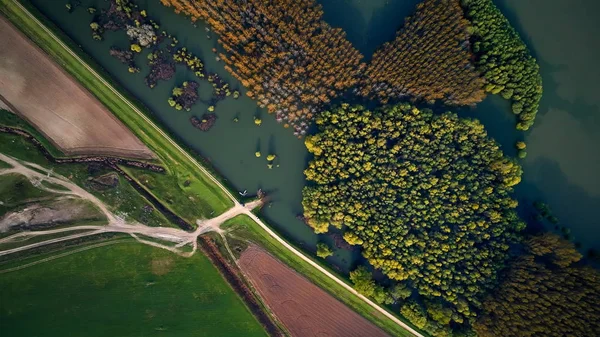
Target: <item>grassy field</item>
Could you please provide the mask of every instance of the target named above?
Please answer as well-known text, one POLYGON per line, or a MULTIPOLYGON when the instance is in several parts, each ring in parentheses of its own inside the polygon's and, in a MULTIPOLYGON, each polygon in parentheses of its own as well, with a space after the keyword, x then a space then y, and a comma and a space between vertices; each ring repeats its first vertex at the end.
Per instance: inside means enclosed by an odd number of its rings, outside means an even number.
POLYGON ((10 173, 12 174, 0 175, 0 200, 3 204, 0 204, 0 216, 4 215, 9 210, 22 204, 32 201, 41 200, 53 197, 56 194, 39 189, 32 185, 30 181, 25 176, 14 173, 10 173))
MULTIPOLYGON (((222 213, 233 205, 225 193, 184 154, 157 129, 151 125, 147 117, 143 117, 136 112, 135 108, 145 111, 143 107, 128 97, 126 101, 93 74, 86 66, 81 63, 38 24, 33 20, 16 4, 11 0, 0 0, 0 11, 15 25, 47 53, 94 95, 136 134, 147 146, 153 150, 168 171, 165 183, 161 185, 162 191, 149 191, 161 200, 163 194, 175 195, 179 194, 189 196, 188 198, 182 198, 182 202, 170 204, 165 203, 171 210, 189 222, 194 223, 194 219, 203 218, 222 213), (209 207, 197 207, 196 202, 201 199, 209 207), (186 184, 189 189, 182 189, 186 184)), ((67 37, 55 27, 47 22, 37 10, 28 5, 28 9, 50 29, 94 70, 102 76, 106 83, 115 84, 100 69, 91 58, 87 56, 67 37)))
MULTIPOLYGON (((116 187, 99 190, 92 189, 88 178, 92 177, 96 177, 111 171, 105 168, 89 166, 85 164, 74 163, 68 164, 55 164, 46 159, 42 154, 32 143, 20 136, 4 133, 0 133, 0 152, 15 158, 35 163, 47 168, 51 168, 57 173, 70 178, 70 180, 86 189, 108 205, 112 211, 127 219, 138 221, 150 226, 175 226, 158 211, 152 207, 148 208, 151 204, 144 198, 124 179, 119 176, 119 183, 116 187)), ((0 192, 0 196, 4 196, 4 193, 0 192)), ((27 186, 31 185, 28 181, 27 186)))
POLYGON ((223 280, 207 258, 200 254, 190 258, 179 257, 167 251, 131 242, 125 242, 91 249, 17 271, 0 274, 0 325, 5 336, 84 336, 88 337, 125 336, 266 336, 264 331, 238 297, 223 280))
MULTIPOLYGON (((239 215, 224 223, 220 228, 228 230, 228 236, 235 240, 228 239, 231 249, 235 252, 236 245, 240 245, 242 249, 245 248, 245 244, 244 239, 249 240, 259 245, 268 251, 273 255, 321 288, 331 294, 349 307, 381 328, 394 336, 413 336, 411 334, 392 321, 384 317, 367 304, 349 292, 282 246, 274 239, 265 232, 262 228, 246 215, 239 215)), ((314 259, 312 260, 328 270, 342 280, 347 279, 329 268, 319 260, 314 259)), ((406 324, 407 321, 401 318, 406 324)))

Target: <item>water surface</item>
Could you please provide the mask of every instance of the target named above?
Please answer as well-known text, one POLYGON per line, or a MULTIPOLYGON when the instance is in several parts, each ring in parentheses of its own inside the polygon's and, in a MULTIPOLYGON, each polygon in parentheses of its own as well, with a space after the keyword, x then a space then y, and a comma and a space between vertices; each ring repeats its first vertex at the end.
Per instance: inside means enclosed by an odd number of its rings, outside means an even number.
MULTIPOLYGON (((583 244, 584 249, 591 247, 600 248, 600 232, 595 211, 600 208, 600 149, 600 87, 598 83, 600 68, 596 63, 600 58, 600 26, 595 22, 600 9, 600 2, 593 0, 501 0, 497 3, 521 34, 540 63, 545 90, 536 124, 526 133, 514 130, 514 117, 507 102, 498 97, 489 97, 474 110, 464 109, 460 114, 481 119, 491 136, 498 140, 508 154, 515 155, 514 144, 517 140, 526 140, 528 156, 522 163, 525 173, 516 193, 523 207, 535 200, 545 200, 564 225, 570 228, 575 241, 583 244)), ((319 237, 295 217, 302 212, 301 191, 305 182, 302 172, 309 157, 303 144, 248 98, 228 99, 217 104, 216 111, 219 118, 214 128, 206 133, 194 129, 188 122, 190 115, 200 115, 207 110, 206 104, 197 104, 190 113, 173 110, 166 102, 172 88, 186 80, 195 80, 194 75, 179 66, 175 78, 150 90, 144 85, 143 78, 147 72, 144 55, 137 60, 142 73, 133 75, 128 73, 126 67, 107 54, 110 46, 129 47, 124 33, 107 33, 105 42, 92 41, 89 26, 92 17, 85 10, 91 2, 101 9, 107 2, 87 0, 72 15, 66 12, 63 0, 31 0, 35 5, 90 54, 118 81, 149 107, 159 120, 210 161, 234 188, 252 193, 260 188, 270 191, 274 203, 263 212, 277 230, 294 242, 312 250, 318 239, 330 242, 326 237, 319 237), (276 167, 268 170, 265 155, 270 152, 277 154, 276 167), (263 125, 257 128, 252 121, 255 114, 262 117, 263 125), (258 148, 263 154, 262 159, 254 156, 258 148), (236 116, 240 117, 237 124, 231 120, 236 116)), ((320 0, 325 13, 324 17, 332 26, 344 28, 348 38, 368 59, 380 44, 393 38, 406 16, 411 14, 419 0, 320 0)), ((207 69, 224 77, 235 87, 241 88, 240 84, 229 76, 210 50, 217 45, 215 35, 209 40, 202 24, 195 29, 188 20, 175 14, 156 0, 137 1, 151 16, 205 62, 207 69)), ((359 254, 338 251, 332 260, 343 270, 349 269, 359 254)), ((200 96, 207 98, 211 95, 205 90, 200 96)))

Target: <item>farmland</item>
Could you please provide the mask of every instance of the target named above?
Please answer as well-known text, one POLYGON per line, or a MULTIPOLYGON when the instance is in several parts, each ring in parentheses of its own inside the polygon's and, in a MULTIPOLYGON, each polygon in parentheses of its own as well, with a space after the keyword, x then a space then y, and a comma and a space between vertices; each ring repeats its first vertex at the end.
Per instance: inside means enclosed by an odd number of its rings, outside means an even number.
MULTIPOLYGON (((126 90, 121 90, 114 81, 105 79, 105 75, 91 58, 80 51, 74 43, 58 31, 55 33, 44 26, 15 2, 2 0, 0 4, 0 11, 28 37, 61 66, 113 113, 145 144, 153 151, 167 170, 166 174, 160 177, 162 181, 161 190, 153 190, 145 185, 146 190, 164 203, 166 207, 190 223, 194 223, 197 219, 224 212, 232 203, 227 194, 220 189, 215 178, 190 155, 178 145, 159 127, 143 112, 145 108, 127 95, 126 90), (170 204, 164 196, 165 194, 186 196, 170 204), (206 207, 197 208, 197 200, 204 200, 206 207), (59 34, 65 41, 64 43, 54 34, 59 34)), ((138 171, 132 171, 132 178, 139 180, 138 171)))
POLYGON ((151 151, 140 141, 98 101, 66 74, 41 51, 2 17, 0 21, 0 44, 12 47, 0 49, 0 94, 13 111, 20 114, 29 121, 60 149, 67 154, 74 155, 89 154, 118 156, 147 159, 154 157, 151 151))
POLYGON ((0 273, 0 325, 4 334, 14 336, 138 336, 265 336, 264 331, 241 301, 222 279, 217 271, 205 256, 198 254, 186 259, 166 251, 129 241, 108 246, 95 248, 29 267, 16 272, 0 273))
POLYGON ((387 336, 384 332, 351 310, 331 296, 258 247, 250 245, 241 255, 239 262, 240 267, 256 287, 266 303, 290 332, 292 336, 387 336))
MULTIPOLYGON (((247 248, 250 243, 259 245, 269 253, 277 257, 282 262, 294 270, 302 275, 353 310, 390 334, 396 336, 415 336, 415 335, 393 321, 376 312, 371 306, 352 294, 302 259, 288 250, 277 240, 272 237, 255 222, 249 217, 245 215, 239 215, 234 218, 228 220, 220 227, 227 233, 226 237, 229 244, 234 253, 241 257, 240 252, 247 248)), ((332 270, 327 271, 335 274, 332 270)))

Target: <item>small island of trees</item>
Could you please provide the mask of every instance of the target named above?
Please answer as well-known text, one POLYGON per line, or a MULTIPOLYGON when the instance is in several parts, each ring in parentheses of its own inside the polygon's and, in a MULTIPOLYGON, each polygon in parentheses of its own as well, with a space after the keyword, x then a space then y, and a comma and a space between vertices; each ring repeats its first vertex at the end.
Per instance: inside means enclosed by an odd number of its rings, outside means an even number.
POLYGON ((539 107, 539 103, 542 95, 542 81, 537 62, 531 55, 527 47, 518 34, 506 18, 491 0, 462 0, 467 16, 471 20, 473 27, 473 51, 477 56, 476 67, 482 73, 488 83, 484 90, 493 94, 499 94, 506 99, 512 100, 512 109, 519 119, 516 129, 527 130, 532 126, 539 107))
POLYGON ((174 108, 178 110, 185 109, 186 111, 190 111, 192 106, 195 104, 198 99, 198 94, 197 90, 199 86, 197 82, 191 81, 184 81, 180 87, 175 87, 172 91, 172 96, 168 100, 169 105, 174 108))

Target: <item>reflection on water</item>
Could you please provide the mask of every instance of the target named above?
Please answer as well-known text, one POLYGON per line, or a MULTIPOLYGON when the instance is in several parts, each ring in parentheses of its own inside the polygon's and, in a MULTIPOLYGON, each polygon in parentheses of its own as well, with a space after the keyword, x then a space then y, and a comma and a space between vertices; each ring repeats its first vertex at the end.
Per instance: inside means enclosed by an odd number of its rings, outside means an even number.
POLYGON ((524 183, 518 191, 522 198, 546 200, 564 225, 570 227, 575 241, 583 243, 584 248, 591 247, 600 248, 600 230, 596 218, 596 210, 600 208, 600 98, 600 65, 600 26, 597 22, 597 16, 600 11, 600 2, 593 0, 531 0, 527 1, 513 0, 501 0, 498 4, 525 39, 540 63, 544 85, 544 94, 536 124, 525 138, 528 145, 528 158, 523 162, 524 174, 524 183))
POLYGON ((393 39, 397 30, 402 27, 405 17, 413 13, 416 5, 421 0, 316 0, 323 6, 324 12, 324 18, 332 27, 339 27, 345 30, 348 38, 361 53, 365 56, 365 60, 370 60, 371 56, 380 45, 393 39))

